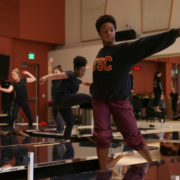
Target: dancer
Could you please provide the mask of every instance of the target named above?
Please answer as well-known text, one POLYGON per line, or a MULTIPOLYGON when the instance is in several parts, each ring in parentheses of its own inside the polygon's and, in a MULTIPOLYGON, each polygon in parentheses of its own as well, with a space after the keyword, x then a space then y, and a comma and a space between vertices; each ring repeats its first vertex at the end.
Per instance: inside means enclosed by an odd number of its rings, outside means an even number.
POLYGON ((89 86, 91 84, 87 82, 82 83, 84 82, 77 78, 81 78, 85 75, 87 61, 84 57, 80 56, 76 56, 78 57, 75 57, 73 62, 74 64, 74 72, 72 71, 67 71, 60 73, 53 74, 49 74, 44 76, 40 79, 41 84, 42 84, 49 79, 53 80, 56 79, 61 79, 62 81, 60 86, 58 90, 57 91, 55 101, 56 107, 60 109, 59 110, 66 124, 66 127, 64 133, 64 142, 70 142, 70 138, 72 130, 74 123, 74 119, 71 106, 79 105, 85 103, 91 103, 91 96, 81 93, 76 93, 79 89, 79 85, 81 84, 89 86))
POLYGON ((36 81, 36 79, 31 73, 27 71, 23 71, 22 74, 29 76, 26 78, 21 78, 21 74, 18 68, 16 68, 12 70, 12 76, 13 80, 12 85, 10 85, 8 89, 0 87, 0 91, 7 93, 11 93, 14 89, 16 94, 15 101, 13 107, 13 113, 12 118, 9 124, 9 125, 12 129, 15 120, 17 117, 20 106, 26 115, 29 121, 29 129, 32 129, 32 125, 33 121, 32 117, 32 113, 29 106, 28 101, 28 95, 27 90, 26 83, 31 83, 36 81))
POLYGON ((172 100, 171 100, 173 115, 173 119, 176 120, 178 119, 177 114, 177 106, 179 102, 179 98, 180 99, 178 94, 175 89, 176 88, 172 88, 172 93, 171 91, 170 96, 172 100))
POLYGON ((96 28, 99 35, 102 41, 104 47, 101 49, 99 51, 94 62, 93 71, 93 82, 90 88, 90 91, 93 97, 92 102, 93 107, 94 125, 94 134, 97 146, 97 155, 99 160, 100 170, 106 170, 110 167, 108 163, 109 144, 111 143, 112 130, 110 126, 110 119, 111 113, 117 126, 117 127, 123 136, 125 141, 131 148, 136 150, 148 161, 152 161, 152 159, 148 147, 145 142, 140 132, 137 127, 137 123, 133 113, 131 105, 128 98, 130 93, 129 78, 129 72, 132 66, 143 59, 166 48, 175 42, 176 38, 180 36, 180 31, 175 29, 171 30, 171 31, 152 36, 146 37, 133 42, 127 42, 115 45, 115 40, 116 22, 114 18, 110 15, 103 15, 98 18, 96 22, 96 28))
MULTIPOLYGON (((58 133, 62 133, 64 129, 63 120, 61 115, 58 111, 58 109, 55 104, 55 99, 57 91, 60 86, 61 82, 61 80, 52 80, 51 92, 52 102, 52 110, 53 116, 57 126, 57 131, 58 133)), ((63 71, 60 65, 55 66, 52 70, 52 65, 53 59, 54 58, 50 57, 48 63, 48 74, 55 73, 59 73, 63 72, 63 71)))
POLYGON ((157 112, 161 112, 161 111, 159 106, 162 94, 162 89, 163 91, 161 79, 160 78, 162 74, 160 71, 157 71, 154 76, 153 84, 154 96, 154 101, 155 111, 157 112))

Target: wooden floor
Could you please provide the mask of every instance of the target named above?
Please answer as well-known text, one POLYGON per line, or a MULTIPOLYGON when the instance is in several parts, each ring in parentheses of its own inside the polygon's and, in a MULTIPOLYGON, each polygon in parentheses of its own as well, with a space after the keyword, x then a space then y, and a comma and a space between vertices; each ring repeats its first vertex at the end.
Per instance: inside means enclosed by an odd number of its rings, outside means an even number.
MULTIPOLYGON (((55 128, 44 128, 40 131, 36 131, 31 132, 25 131, 25 134, 21 133, 7 134, 1 136, 0 142, 0 163, 3 159, 3 163, 0 169, 0 177, 8 173, 3 173, 3 171, 12 174, 14 169, 10 170, 10 166, 5 170, 6 164, 4 157, 10 158, 13 154, 15 158, 22 154, 24 158, 30 150, 35 152, 35 175, 38 177, 42 173, 44 177, 49 176, 46 172, 46 168, 51 168, 52 173, 58 173, 62 171, 67 173, 59 175, 66 180, 67 175, 71 171, 71 176, 67 178, 74 178, 72 169, 81 169, 84 176, 84 171, 88 171, 87 166, 90 170, 97 169, 98 163, 96 153, 96 148, 92 138, 92 133, 79 135, 78 131, 83 129, 91 130, 92 126, 75 126, 73 130, 73 141, 67 146, 63 145, 59 139, 62 135, 55 132, 55 128), (67 165, 72 164, 72 167, 68 169, 69 172, 66 172, 67 165), (64 154, 64 147, 68 153, 69 157, 64 154), (10 148, 12 155, 8 155, 10 148), (62 150, 63 156, 58 153, 62 150), (53 172, 55 169, 59 172, 53 172), (20 153, 16 154, 19 150, 20 153)), ((157 120, 154 122, 148 122, 144 120, 138 120, 137 122, 138 126, 142 133, 146 138, 146 142, 150 148, 150 152, 153 159, 153 163, 149 164, 135 150, 132 155, 132 150, 124 143, 121 135, 118 131, 113 133, 113 141, 109 151, 109 155, 115 157, 113 156, 123 155, 123 156, 112 170, 113 172, 112 180, 122 179, 131 167, 136 166, 141 167, 145 173, 144 180, 171 180, 171 175, 176 175, 180 176, 180 157, 167 157, 160 154, 159 148, 162 138, 169 138, 172 132, 178 132, 180 138, 180 121, 167 120, 163 124, 157 120), (156 139, 151 138, 151 135, 156 135, 156 139)), ((96 180, 88 175, 84 178, 87 180, 96 180)), ((18 167, 26 171, 25 163, 18 167)), ((19 124, 17 129, 21 129, 22 124, 19 124)), ((37 178, 40 180, 45 180, 44 178, 37 178)), ((82 179, 82 175, 80 179, 76 178, 77 180, 82 179)), ((20 169, 15 171, 20 172, 20 169)), ((8 162, 7 165, 11 165, 8 162)), ((180 144, 180 139, 178 140, 180 144)))

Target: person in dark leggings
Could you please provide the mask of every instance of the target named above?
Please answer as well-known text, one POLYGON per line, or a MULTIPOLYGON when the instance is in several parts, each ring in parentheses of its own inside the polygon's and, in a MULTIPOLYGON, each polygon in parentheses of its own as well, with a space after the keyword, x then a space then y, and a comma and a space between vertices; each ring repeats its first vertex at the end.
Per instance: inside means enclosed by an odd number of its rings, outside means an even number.
POLYGON ((162 74, 160 71, 157 71, 154 76, 153 84, 154 96, 154 101, 155 111, 157 112, 161 112, 159 104, 160 104, 161 96, 162 96, 162 92, 163 88, 162 87, 162 83, 160 78, 162 74))
POLYGON ((170 93, 171 101, 172 108, 173 114, 173 119, 176 120, 178 119, 177 114, 177 107, 179 100, 179 96, 175 89, 176 88, 172 88, 172 92, 170 93))
POLYGON ((66 71, 61 73, 55 74, 50 74, 43 76, 40 80, 41 84, 42 84, 49 79, 62 79, 61 85, 57 91, 55 101, 56 106, 58 107, 61 114, 66 124, 66 127, 64 133, 64 138, 65 142, 70 142, 70 138, 74 123, 74 119, 71 106, 79 105, 85 103, 91 103, 91 98, 92 97, 87 94, 79 93, 76 92, 79 90, 79 85, 81 84, 87 86, 88 86, 92 83, 86 82, 83 83, 80 79, 77 78, 81 78, 85 75, 87 61, 84 57, 80 56, 76 56, 73 61, 74 65, 74 71, 66 71))
POLYGON ((32 113, 29 106, 28 101, 28 95, 27 90, 26 83, 31 83, 36 81, 36 79, 30 72, 26 71, 21 72, 29 77, 25 78, 21 78, 21 74, 18 68, 15 68, 12 72, 12 77, 14 81, 12 83, 7 89, 5 88, 0 87, 0 91, 6 92, 7 93, 11 93, 14 89, 16 94, 15 101, 13 107, 13 113, 12 118, 9 124, 11 128, 12 127, 13 127, 14 122, 18 115, 19 108, 21 107, 24 112, 26 115, 29 121, 29 129, 32 129, 32 124, 33 120, 32 117, 32 113))
MULTIPOLYGON (((62 117, 58 110, 57 106, 55 104, 55 99, 57 91, 60 86, 61 82, 61 80, 52 80, 51 92, 52 102, 52 110, 53 116, 57 126, 57 131, 58 133, 62 133, 64 129, 64 126, 62 117)), ((59 73, 63 72, 62 67, 61 69, 61 65, 58 65, 53 68, 52 67, 53 58, 51 57, 50 56, 48 63, 48 74, 55 73, 59 73)))

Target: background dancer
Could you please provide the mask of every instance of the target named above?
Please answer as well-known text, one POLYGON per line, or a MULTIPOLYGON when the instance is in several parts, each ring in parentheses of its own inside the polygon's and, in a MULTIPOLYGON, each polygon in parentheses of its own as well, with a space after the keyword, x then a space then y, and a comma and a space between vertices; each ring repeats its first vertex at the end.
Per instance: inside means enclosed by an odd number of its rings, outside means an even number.
POLYGON ((177 112, 177 106, 179 102, 179 98, 180 99, 178 94, 175 89, 176 88, 172 88, 172 92, 170 94, 171 99, 171 103, 173 114, 173 119, 176 120, 178 119, 177 112))
POLYGON ((74 71, 66 71, 61 73, 55 74, 51 74, 41 77, 40 82, 43 83, 49 79, 62 79, 61 85, 57 91, 55 101, 55 103, 61 114, 66 124, 66 127, 64 133, 64 141, 66 142, 70 142, 70 138, 74 123, 74 119, 71 106, 79 105, 85 103, 91 103, 91 96, 81 93, 76 93, 79 89, 79 85, 81 84, 89 86, 91 84, 89 83, 84 83, 79 79, 77 78, 81 78, 84 76, 86 69, 87 59, 81 56, 76 56, 78 57, 75 57, 73 62, 74 64, 74 71))
MULTIPOLYGON (((62 133, 64 129, 64 126, 62 117, 58 110, 57 106, 55 104, 55 99, 57 91, 59 88, 61 84, 61 80, 59 79, 57 80, 52 80, 51 92, 52 102, 52 110, 53 116, 57 126, 57 131, 58 133, 62 133)), ((59 65, 55 66, 52 70, 52 65, 53 59, 54 58, 50 57, 48 63, 48 72, 49 74, 54 73, 58 73, 56 74, 63 72, 62 67, 61 69, 61 65, 59 65)))
POLYGON ((162 74, 160 71, 157 71, 154 76, 153 84, 154 96, 154 101, 155 111, 157 112, 161 112, 160 108, 159 104, 160 106, 160 102, 162 94, 162 89, 163 91, 162 85, 161 78, 160 78, 162 74))
POLYGON ((18 68, 14 68, 16 69, 12 70, 12 76, 13 80, 12 85, 10 85, 8 89, 0 87, 0 91, 6 92, 7 93, 11 93, 14 89, 16 94, 15 101, 13 107, 13 111, 12 118, 9 124, 11 128, 12 127, 13 127, 14 122, 18 115, 19 108, 21 107, 24 112, 26 115, 29 121, 29 129, 32 129, 32 125, 33 121, 32 117, 32 113, 29 106, 28 101, 28 95, 27 90, 26 83, 31 83, 36 81, 36 79, 31 73, 27 71, 23 71, 22 74, 29 76, 26 78, 21 78, 21 74, 18 68))
POLYGON ((99 35, 102 41, 104 47, 101 49, 99 51, 94 62, 93 71, 93 82, 90 88, 90 91, 93 97, 92 102, 93 107, 94 125, 94 134, 97 146, 97 153, 99 161, 100 170, 106 170, 110 167, 108 163, 109 144, 111 143, 112 130, 110 126, 110 119, 111 113, 118 130, 120 131, 129 147, 136 150, 148 161, 152 161, 151 154, 150 156, 149 150, 141 134, 137 127, 137 123, 133 113, 132 107, 128 98, 130 93, 129 76, 129 72, 133 65, 145 58, 166 48, 175 42, 176 38, 180 36, 180 32, 179 29, 174 29, 168 32, 166 32, 152 36, 146 37, 133 42, 127 42, 115 45, 115 41, 116 23, 114 18, 110 15, 103 15, 97 19, 96 24, 96 28, 99 35))

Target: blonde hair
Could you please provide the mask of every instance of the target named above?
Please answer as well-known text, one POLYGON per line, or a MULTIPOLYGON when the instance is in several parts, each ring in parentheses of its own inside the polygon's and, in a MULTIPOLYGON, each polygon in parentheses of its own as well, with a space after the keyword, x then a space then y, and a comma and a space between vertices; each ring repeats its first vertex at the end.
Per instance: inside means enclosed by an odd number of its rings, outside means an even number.
POLYGON ((14 72, 19 75, 20 79, 21 77, 21 73, 19 69, 17 68, 13 69, 12 72, 14 72))

